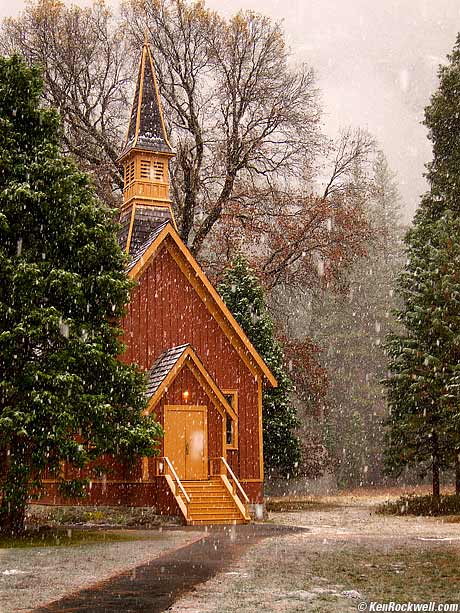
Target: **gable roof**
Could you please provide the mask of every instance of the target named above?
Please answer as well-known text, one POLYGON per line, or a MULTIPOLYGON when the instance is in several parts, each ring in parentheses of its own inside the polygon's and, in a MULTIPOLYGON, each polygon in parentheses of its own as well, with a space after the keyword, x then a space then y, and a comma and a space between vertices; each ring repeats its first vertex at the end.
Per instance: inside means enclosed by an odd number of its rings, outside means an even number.
POLYGON ((190 345, 188 343, 180 346, 174 347, 166 351, 158 357, 148 373, 147 393, 148 397, 152 397, 156 392, 166 378, 190 345))
POLYGON ((123 158, 130 150, 134 148, 156 152, 174 154, 169 142, 164 122, 160 97, 151 52, 148 43, 144 42, 141 57, 137 82, 130 117, 126 142, 119 159, 123 158))
POLYGON ((252 370, 262 374, 272 387, 277 387, 277 382, 270 370, 256 350, 215 289, 170 222, 164 224, 161 230, 152 233, 148 240, 148 245, 143 246, 131 263, 129 269, 129 276, 135 280, 139 278, 151 260, 155 257, 161 245, 165 243, 170 254, 184 273, 208 309, 211 310, 217 322, 234 347, 250 366, 252 370))
POLYGON ((164 222, 158 225, 149 235, 147 239, 141 246, 133 255, 128 265, 128 271, 130 271, 143 257, 147 250, 161 233, 166 226, 169 222, 169 219, 164 222))
POLYGON ((208 395, 213 401, 216 407, 222 415, 228 414, 236 422, 237 416, 234 410, 227 401, 214 380, 208 372, 190 344, 183 345, 171 348, 159 356, 151 368, 148 372, 148 377, 147 392, 150 397, 147 407, 146 413, 150 413, 159 401, 185 365, 187 365, 208 395))

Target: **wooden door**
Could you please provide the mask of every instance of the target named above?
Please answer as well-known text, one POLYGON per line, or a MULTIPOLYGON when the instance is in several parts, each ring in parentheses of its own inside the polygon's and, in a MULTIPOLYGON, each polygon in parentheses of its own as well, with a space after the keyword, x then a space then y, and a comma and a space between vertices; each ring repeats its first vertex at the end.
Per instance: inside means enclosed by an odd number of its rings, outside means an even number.
POLYGON ((207 469, 207 414, 206 407, 184 406, 165 406, 164 431, 164 454, 168 457, 181 480, 202 480, 208 478, 207 469))

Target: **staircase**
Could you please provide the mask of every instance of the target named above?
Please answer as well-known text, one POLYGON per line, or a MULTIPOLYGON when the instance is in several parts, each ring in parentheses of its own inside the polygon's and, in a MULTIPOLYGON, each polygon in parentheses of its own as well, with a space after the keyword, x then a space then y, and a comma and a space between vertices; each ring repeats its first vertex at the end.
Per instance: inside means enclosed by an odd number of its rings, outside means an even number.
POLYGON ((164 478, 175 499, 187 525, 237 524, 250 523, 250 516, 248 510, 249 500, 237 478, 224 458, 213 458, 209 461, 210 467, 210 478, 205 480, 189 481, 181 481, 168 457, 156 458, 155 476, 164 478))
POLYGON ((182 482, 185 489, 191 501, 187 504, 188 516, 186 519, 188 525, 225 524, 237 524, 248 523, 250 518, 242 504, 237 500, 226 482, 226 478, 218 477, 203 481, 190 481, 182 482))

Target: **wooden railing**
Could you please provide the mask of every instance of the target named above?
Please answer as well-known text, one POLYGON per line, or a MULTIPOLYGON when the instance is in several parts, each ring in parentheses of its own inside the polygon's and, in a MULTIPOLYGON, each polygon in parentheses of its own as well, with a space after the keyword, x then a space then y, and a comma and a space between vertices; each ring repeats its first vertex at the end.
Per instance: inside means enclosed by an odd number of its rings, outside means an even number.
POLYGON ((189 519, 188 505, 190 504, 190 499, 179 478, 173 466, 168 457, 157 457, 155 460, 155 476, 163 476, 166 480, 174 496, 179 507, 184 515, 185 519, 189 519))
POLYGON ((249 519, 249 499, 231 468, 224 457, 209 458, 209 472, 210 476, 220 476, 224 484, 230 493, 241 512, 246 519, 249 519))

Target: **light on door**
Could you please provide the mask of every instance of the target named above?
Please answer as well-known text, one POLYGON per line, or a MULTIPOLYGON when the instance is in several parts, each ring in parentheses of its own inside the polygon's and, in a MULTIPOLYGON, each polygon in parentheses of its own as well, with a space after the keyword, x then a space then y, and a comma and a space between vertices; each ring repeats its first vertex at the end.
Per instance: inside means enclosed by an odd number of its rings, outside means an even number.
POLYGON ((187 390, 183 392, 183 398, 185 402, 187 402, 189 398, 189 391, 187 390))

